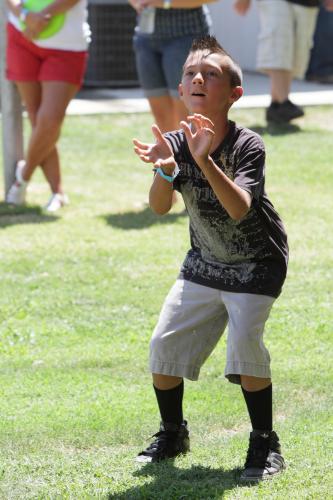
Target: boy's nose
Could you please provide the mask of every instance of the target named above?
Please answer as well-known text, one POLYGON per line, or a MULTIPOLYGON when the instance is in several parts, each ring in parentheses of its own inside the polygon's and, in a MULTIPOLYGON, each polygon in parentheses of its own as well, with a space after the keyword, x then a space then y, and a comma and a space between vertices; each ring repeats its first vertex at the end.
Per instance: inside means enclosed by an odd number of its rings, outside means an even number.
POLYGON ((203 81, 203 77, 201 73, 202 72, 197 72, 194 76, 192 82, 195 83, 203 83, 204 79, 203 81))

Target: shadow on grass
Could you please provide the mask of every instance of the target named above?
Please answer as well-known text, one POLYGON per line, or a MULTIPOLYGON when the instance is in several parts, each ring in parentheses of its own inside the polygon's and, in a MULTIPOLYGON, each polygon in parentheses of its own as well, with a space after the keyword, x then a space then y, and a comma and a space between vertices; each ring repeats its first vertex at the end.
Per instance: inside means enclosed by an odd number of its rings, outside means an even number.
POLYGON ((177 499, 201 500, 205 498, 214 499, 221 499, 226 491, 242 486, 239 480, 240 469, 225 470, 221 468, 216 469, 197 465, 192 465, 191 469, 179 469, 175 467, 172 459, 159 464, 146 464, 139 470, 132 474, 136 477, 146 477, 149 481, 148 483, 140 486, 131 487, 122 494, 109 494, 107 498, 111 500, 115 499, 119 500, 138 499, 152 500, 161 499, 170 500, 177 499))
POLYGON ((262 136, 266 135, 275 136, 279 136, 291 134, 300 133, 304 130, 298 125, 289 123, 285 124, 275 124, 271 123, 264 126, 254 124, 253 126, 249 126, 250 129, 255 132, 262 136))
POLYGON ((153 213, 151 209, 148 207, 141 212, 133 211, 122 213, 115 214, 111 214, 103 216, 104 220, 110 225, 114 227, 126 230, 133 229, 141 229, 146 228, 152 226, 156 224, 169 224, 177 221, 181 217, 187 216, 186 210, 179 213, 170 213, 163 216, 159 216, 153 213))
POLYGON ((46 214, 40 206, 15 206, 4 202, 0 202, 0 228, 4 228, 10 226, 20 224, 37 224, 49 222, 55 222, 58 218, 57 216, 51 215, 46 214))

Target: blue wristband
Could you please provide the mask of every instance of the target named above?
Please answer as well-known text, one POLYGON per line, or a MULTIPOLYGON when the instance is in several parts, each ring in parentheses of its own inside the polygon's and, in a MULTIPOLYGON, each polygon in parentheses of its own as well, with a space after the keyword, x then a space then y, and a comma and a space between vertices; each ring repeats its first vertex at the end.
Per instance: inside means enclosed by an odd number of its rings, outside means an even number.
POLYGON ((172 175, 171 176, 164 173, 163 169, 161 167, 155 168, 152 170, 157 173, 164 179, 171 183, 172 183, 179 173, 179 168, 177 164, 172 175))

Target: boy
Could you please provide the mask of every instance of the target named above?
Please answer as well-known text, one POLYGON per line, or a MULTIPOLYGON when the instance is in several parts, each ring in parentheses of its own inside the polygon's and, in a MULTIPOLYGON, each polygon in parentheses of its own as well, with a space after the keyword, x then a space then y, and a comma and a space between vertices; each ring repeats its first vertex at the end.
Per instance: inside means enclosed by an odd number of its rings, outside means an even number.
POLYGON ((207 36, 194 41, 184 67, 182 79, 179 89, 183 101, 192 114, 188 118, 189 123, 181 122, 182 129, 163 136, 155 124, 152 129, 156 139, 156 144, 146 144, 134 139, 135 152, 145 162, 154 164, 155 175, 149 194, 149 202, 153 211, 161 215, 165 214, 171 209, 173 188, 182 194, 189 215, 191 244, 177 280, 166 299, 151 341, 150 360, 153 382, 162 421, 154 442, 136 458, 141 462, 155 462, 176 456, 189 450, 189 433, 182 409, 183 377, 197 381, 201 367, 216 345, 228 322, 229 326, 225 375, 230 382, 240 384, 244 395, 252 425, 248 453, 241 479, 245 481, 255 481, 273 476, 285 467, 278 438, 272 427, 272 390, 269 354, 263 343, 263 329, 274 300, 279 294, 286 275, 288 252, 286 235, 281 221, 264 192, 264 169, 265 153, 261 138, 253 132, 237 125, 228 119, 229 107, 243 95, 241 70, 213 37, 207 36))

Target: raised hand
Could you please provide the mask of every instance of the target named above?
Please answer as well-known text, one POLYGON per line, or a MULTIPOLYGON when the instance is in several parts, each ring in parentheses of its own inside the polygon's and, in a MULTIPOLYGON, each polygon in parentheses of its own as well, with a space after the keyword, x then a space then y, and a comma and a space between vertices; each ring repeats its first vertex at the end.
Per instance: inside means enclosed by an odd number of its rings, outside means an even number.
POLYGON ((152 163, 158 167, 167 167, 174 168, 175 162, 173 154, 171 147, 166 139, 165 139, 158 126, 154 124, 152 127, 152 130, 156 140, 155 144, 151 143, 143 143, 137 139, 133 139, 135 153, 139 156, 142 161, 146 163, 152 163))
POLYGON ((191 154, 199 166, 201 162, 206 162, 208 159, 210 150, 215 134, 214 129, 214 125, 210 119, 200 114, 195 114, 187 117, 187 119, 193 126, 194 130, 193 132, 187 122, 183 121, 181 122, 191 154))
POLYGON ((42 12, 28 12, 26 20, 26 27, 23 33, 26 38, 30 40, 37 38, 42 31, 46 28, 50 21, 51 16, 47 14, 43 14, 42 12))
POLYGON ((234 6, 233 6, 235 11, 240 15, 245 15, 249 9, 250 8, 251 0, 235 0, 234 6))
POLYGON ((130 5, 135 9, 138 14, 140 14, 144 8, 145 6, 143 0, 128 0, 130 5))
POLYGON ((333 0, 324 0, 323 3, 325 9, 330 12, 333 12, 333 0))

